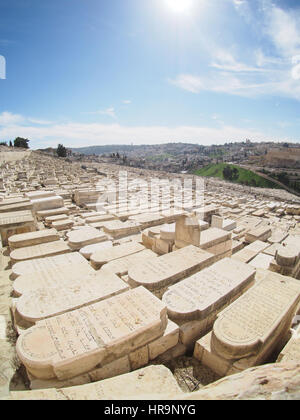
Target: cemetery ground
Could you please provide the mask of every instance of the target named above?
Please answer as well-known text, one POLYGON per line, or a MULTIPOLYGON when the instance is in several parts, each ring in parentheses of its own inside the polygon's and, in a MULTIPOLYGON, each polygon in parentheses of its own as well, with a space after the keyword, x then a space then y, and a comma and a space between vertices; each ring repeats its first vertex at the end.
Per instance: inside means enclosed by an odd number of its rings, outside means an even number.
POLYGON ((298 198, 282 190, 252 188, 210 179, 199 189, 198 178, 191 175, 180 175, 175 185, 173 174, 128 168, 124 182, 117 165, 84 166, 35 152, 1 156, 0 199, 0 399, 12 400, 33 399, 129 399, 133 400, 254 399, 298 399, 300 394, 300 340, 299 336, 300 294, 300 203, 298 198))

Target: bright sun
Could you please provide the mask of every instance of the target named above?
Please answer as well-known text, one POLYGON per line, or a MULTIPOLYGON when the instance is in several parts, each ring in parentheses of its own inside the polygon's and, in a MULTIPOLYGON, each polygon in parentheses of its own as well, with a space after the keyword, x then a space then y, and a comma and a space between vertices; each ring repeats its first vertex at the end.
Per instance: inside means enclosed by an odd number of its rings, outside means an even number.
POLYGON ((166 2, 168 6, 173 12, 177 13, 181 13, 189 10, 192 6, 192 1, 194 0, 166 0, 166 2))

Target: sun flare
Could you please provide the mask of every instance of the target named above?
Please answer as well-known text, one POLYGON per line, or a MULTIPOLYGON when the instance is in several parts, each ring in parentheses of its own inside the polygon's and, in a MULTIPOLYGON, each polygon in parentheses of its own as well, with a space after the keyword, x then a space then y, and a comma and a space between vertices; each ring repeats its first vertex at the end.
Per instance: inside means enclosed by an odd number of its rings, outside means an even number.
POLYGON ((191 9, 193 0, 166 0, 166 3, 170 10, 171 10, 176 13, 182 13, 190 10, 191 9))

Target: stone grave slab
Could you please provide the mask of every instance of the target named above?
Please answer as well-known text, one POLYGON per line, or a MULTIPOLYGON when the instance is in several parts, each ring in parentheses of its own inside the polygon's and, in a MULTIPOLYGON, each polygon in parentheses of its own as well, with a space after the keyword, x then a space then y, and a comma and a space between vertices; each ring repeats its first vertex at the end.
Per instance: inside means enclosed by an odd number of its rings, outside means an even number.
POLYGON ((246 233, 245 238, 246 242, 251 243, 256 241, 259 240, 264 242, 268 240, 272 235, 272 231, 270 227, 266 226, 262 226, 251 230, 246 233))
POLYGON ((32 292, 26 292, 16 301, 16 315, 17 319, 34 324, 41 320, 65 313, 106 299, 124 292, 129 289, 128 285, 113 273, 104 271, 91 273, 80 277, 74 277, 73 283, 64 281, 62 285, 54 287, 39 288, 32 292))
POLYGON ((215 256, 192 245, 186 247, 168 254, 161 256, 156 259, 152 259, 138 264, 134 267, 130 267, 128 274, 129 279, 128 280, 131 287, 136 287, 142 285, 152 291, 158 291, 170 285, 174 284, 180 280, 201 270, 209 266, 215 262, 215 256))
POLYGON ((227 308, 220 313, 213 327, 213 331, 196 342, 194 356, 204 364, 222 376, 239 372, 246 369, 266 362, 272 353, 282 349, 286 342, 292 322, 300 301, 300 287, 296 280, 269 272, 266 276, 227 308))
POLYGON ((111 241, 103 241, 105 242, 95 243, 97 244, 88 245, 80 249, 80 254, 84 256, 87 260, 90 260, 91 255, 97 251, 99 251, 108 248, 112 248, 113 244, 113 242, 111 241))
POLYGON ((146 261, 151 258, 157 258, 157 254, 150 250, 146 249, 136 253, 111 261, 106 264, 102 266, 101 270, 107 270, 120 276, 127 275, 130 267, 134 266, 139 263, 146 261))
POLYGON ((10 258, 13 264, 14 263, 33 259, 37 259, 52 256, 63 254, 71 252, 71 250, 66 242, 62 240, 57 240, 55 241, 26 247, 13 250, 10 254, 10 258))
MULTIPOLYGON (((40 260, 41 264, 33 271, 22 274, 16 278, 12 285, 14 294, 17 297, 27 293, 33 293, 39 289, 60 288, 75 286, 78 284, 84 284, 86 278, 96 273, 94 269, 88 264, 86 260, 81 261, 74 258, 64 266, 59 264, 49 264, 49 259, 47 258, 43 265, 44 260, 40 260)), ((67 254, 71 256, 75 254, 67 254)), ((51 258, 55 257, 48 257, 51 258)))
POLYGON ((30 374, 41 379, 55 379, 64 380, 88 372, 97 366, 104 366, 162 336, 167 326, 167 310, 163 303, 147 290, 141 287, 103 301, 62 315, 38 322, 35 326, 28 329, 18 338, 16 348, 18 356, 30 374))
POLYGON ((33 216, 31 211, 17 211, 19 212, 5 213, 0 214, 0 230, 2 245, 3 247, 8 246, 8 238, 14 235, 23 233, 32 232, 36 230, 36 224, 33 216))
POLYGON ((143 251, 146 248, 138 242, 131 241, 124 244, 120 245, 107 249, 97 251, 92 254, 90 258, 91 264, 93 268, 97 270, 103 266, 103 265, 115 260, 143 251))
POLYGON ((119 220, 112 220, 114 221, 105 222, 103 228, 104 232, 105 232, 110 235, 114 238, 116 238, 120 237, 137 233, 141 230, 141 226, 138 222, 132 221, 122 222, 119 220))
POLYGON ((238 260, 245 263, 248 263, 260 253, 265 251, 269 246, 269 244, 265 242, 259 241, 255 241, 238 252, 233 255, 232 258, 236 260, 238 260))
POLYGON ((31 200, 34 212, 46 210, 50 210, 60 208, 64 206, 64 201, 62 197, 60 196, 51 196, 53 197, 49 197, 36 199, 31 200))
POLYGON ((55 229, 47 229, 45 230, 31 232, 10 236, 8 243, 10 248, 13 249, 31 246, 40 244, 44 243, 53 242, 60 239, 59 235, 55 229))
POLYGON ((260 253, 253 259, 248 264, 256 269, 259 269, 257 268, 268 270, 272 261, 273 261, 273 257, 272 256, 261 253, 260 253))
POLYGON ((297 329, 292 331, 293 332, 292 336, 284 348, 283 348, 278 357, 277 360, 278 363, 282 363, 299 362, 300 360, 300 330, 299 325, 297 329))
POLYGON ((70 219, 66 219, 62 220, 59 220, 52 222, 52 227, 59 231, 67 230, 72 228, 74 224, 74 221, 70 219))
POLYGON ((113 400, 117 398, 120 400, 133 400, 150 398, 152 399, 157 397, 166 399, 175 395, 179 396, 183 394, 177 383, 177 382, 171 371, 163 365, 155 365, 146 367, 129 373, 89 384, 58 389, 48 389, 28 391, 11 391, 9 399, 12 400, 102 400, 113 400))
POLYGON ((81 229, 72 231, 67 234, 68 240, 68 244, 72 250, 79 250, 85 246, 97 243, 106 241, 108 239, 106 235, 102 232, 92 227, 84 227, 81 229))
POLYGON ((40 259, 36 259, 25 261, 20 262, 15 264, 12 268, 12 278, 15 279, 21 275, 34 273, 35 271, 46 270, 64 267, 68 267, 74 265, 80 264, 85 266, 85 267, 89 265, 86 259, 81 255, 77 251, 72 253, 64 254, 51 257, 47 257, 40 259))
POLYGON ((255 270, 247 265, 229 258, 224 259, 184 280, 170 287, 164 294, 162 300, 167 306, 169 318, 175 321, 180 327, 180 337, 183 344, 188 347, 197 339, 204 335, 212 326, 219 312, 233 302, 254 284, 255 278, 255 270))

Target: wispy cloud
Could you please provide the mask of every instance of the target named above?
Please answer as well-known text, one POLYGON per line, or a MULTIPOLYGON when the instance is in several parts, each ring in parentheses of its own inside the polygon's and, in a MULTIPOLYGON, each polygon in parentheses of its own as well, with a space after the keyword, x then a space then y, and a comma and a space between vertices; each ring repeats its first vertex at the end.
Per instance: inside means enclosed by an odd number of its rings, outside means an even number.
MULTIPOLYGON (((169 82, 184 90, 197 94, 203 91, 209 91, 249 97, 255 97, 265 95, 287 97, 300 100, 300 12, 296 10, 284 10, 276 6, 270 0, 263 0, 260 12, 262 30, 265 38, 272 46, 272 54, 263 50, 264 43, 252 51, 250 51, 246 62, 241 58, 244 54, 241 46, 234 46, 235 54, 231 52, 232 44, 228 47, 210 44, 208 65, 211 70, 206 72, 178 74, 175 78, 168 78, 169 82)), ((234 5, 242 16, 252 17, 248 0, 233 0, 234 5)))
MULTIPOLYGON (((124 126, 119 124, 81 123, 72 122, 66 123, 55 123, 48 125, 27 125, 28 118, 6 112, 0 115, 0 139, 9 140, 19 136, 25 137, 31 140, 30 146, 33 148, 48 147, 56 147, 58 143, 62 143, 68 147, 79 147, 84 145, 127 144, 134 142, 136 144, 154 144, 166 142, 188 142, 207 145, 212 144, 222 144, 226 142, 242 141, 248 138, 254 141, 271 141, 275 138, 270 134, 265 134, 260 131, 253 128, 246 129, 236 126, 227 125, 219 121, 219 127, 199 126, 188 126, 184 125, 172 126, 124 126)), ((219 118, 219 116, 213 114, 212 118, 219 118)), ((278 139, 275 140, 286 140, 286 138, 278 139)))
POLYGON ((123 104, 130 104, 133 102, 130 100, 123 100, 123 102, 122 100, 123 104))
POLYGON ((117 118, 116 115, 114 107, 110 107, 104 110, 101 110, 89 112, 85 112, 85 114, 96 115, 102 115, 110 117, 115 119, 117 118))

